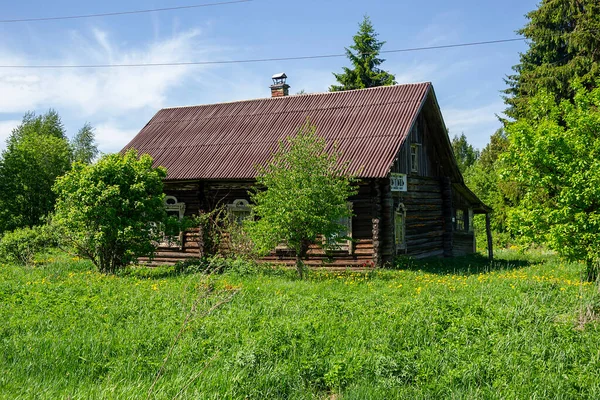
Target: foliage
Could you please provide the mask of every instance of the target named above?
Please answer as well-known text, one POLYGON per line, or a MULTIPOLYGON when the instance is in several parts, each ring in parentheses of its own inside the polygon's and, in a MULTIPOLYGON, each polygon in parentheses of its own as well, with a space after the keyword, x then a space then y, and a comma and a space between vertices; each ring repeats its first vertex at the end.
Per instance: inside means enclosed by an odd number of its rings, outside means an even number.
POLYGON ((506 91, 505 100, 508 106, 507 115, 515 119, 523 116, 527 109, 528 100, 543 89, 551 94, 557 102, 566 99, 572 99, 575 93, 571 85, 574 79, 579 78, 587 88, 593 88, 600 74, 600 35, 600 3, 596 0, 543 0, 538 8, 527 15, 529 21, 525 27, 518 32, 529 40, 529 49, 521 55, 520 63, 514 67, 515 74, 508 76, 506 81, 509 87, 506 91))
POLYGON ((95 141, 94 128, 87 122, 79 131, 75 137, 71 141, 73 157, 74 161, 86 164, 91 164, 98 154, 98 149, 95 141))
POLYGON ((460 171, 463 173, 476 162, 479 157, 479 151, 469 144, 466 137, 463 132, 460 137, 456 135, 452 138, 451 143, 453 151, 455 157, 460 171))
POLYGON ((0 233, 20 227, 34 226, 43 223, 43 219, 53 210, 56 199, 52 187, 57 177, 61 176, 70 169, 73 159, 89 163, 97 154, 93 131, 89 124, 85 125, 70 144, 67 139, 64 127, 57 112, 51 109, 47 113, 39 116, 34 113, 26 113, 20 126, 16 127, 7 140, 7 147, 0 155, 0 233))
POLYGON ((75 163, 72 171, 57 180, 54 189, 58 196, 56 207, 55 221, 63 230, 63 238, 81 256, 90 259, 102 273, 114 273, 117 269, 134 261, 141 256, 152 255, 155 248, 152 240, 159 240, 158 226, 165 220, 166 215, 163 202, 162 179, 167 175, 164 167, 152 168, 152 158, 146 154, 139 157, 134 149, 123 155, 115 154, 103 156, 97 163, 90 165, 75 163))
POLYGON ((10 262, 17 263, 23 265, 29 265, 33 261, 35 254, 49 248, 57 245, 57 239, 50 225, 39 225, 31 228, 27 227, 23 228, 18 228, 10 232, 6 232, 0 239, 0 259, 10 262))
POLYGON ((325 247, 336 246, 336 240, 344 239, 341 234, 346 228, 337 221, 352 215, 347 206, 347 199, 356 192, 353 178, 347 175, 348 163, 338 163, 340 155, 335 145, 331 152, 327 153, 325 140, 316 134, 316 127, 307 120, 294 137, 287 138, 287 143, 279 142, 279 148, 267 165, 257 167, 258 172, 257 181, 259 188, 252 193, 253 211, 259 219, 254 221, 248 220, 246 225, 250 237, 259 253, 266 254, 272 250, 279 244, 284 243, 295 252, 298 272, 302 278, 303 265, 302 260, 305 256, 310 244, 318 244, 325 247), (337 238, 331 241, 318 241, 318 237, 337 238))
POLYGON ((24 116, 22 124, 14 130, 7 140, 7 146, 0 156, 0 232, 11 230, 19 227, 32 226, 42 223, 42 219, 52 211, 55 201, 55 196, 51 189, 57 177, 62 175, 69 170, 71 153, 60 119, 56 113, 51 110, 47 114, 39 116, 29 113, 24 116))
MULTIPOLYGON (((490 217, 491 227, 493 232, 494 246, 506 247, 515 241, 508 232, 507 222, 507 213, 512 204, 518 200, 518 191, 515 184, 508 176, 501 180, 499 175, 503 167, 499 157, 508 149, 508 141, 504 129, 498 129, 490 138, 490 142, 481 152, 479 157, 474 164, 465 171, 464 176, 467 186, 481 199, 483 203, 491 207, 493 211, 490 217)), ((485 236, 485 218, 476 215, 474 222, 476 232, 481 234, 477 239, 477 243, 487 244, 485 236)))
POLYGON ((575 85, 576 94, 573 103, 566 100, 557 105, 552 94, 544 93, 531 99, 527 112, 530 118, 522 118, 506 127, 510 146, 505 154, 506 168, 503 172, 506 177, 516 180, 521 191, 521 201, 511 212, 509 223, 515 234, 523 235, 538 243, 544 243, 569 260, 586 261, 589 279, 596 279, 598 272, 597 265, 600 260, 600 112, 600 88, 588 92, 580 85, 575 85))
POLYGON ((220 255, 214 255, 198 258, 190 258, 177 262, 174 267, 176 273, 223 273, 227 271, 231 271, 241 275, 247 275, 256 271, 256 266, 254 262, 250 260, 237 257, 224 257, 220 255))
POLYGON ((56 254, 42 268, 24 268, 4 264, 0 276, 0 398, 40 398, 127 399, 146 394, 171 347, 172 351, 154 391, 154 398, 251 399, 442 399, 491 399, 500 397, 514 399, 553 398, 600 399, 598 347, 600 324, 592 318, 579 320, 580 310, 597 312, 598 287, 579 281, 579 265, 561 262, 554 256, 498 252, 495 264, 474 268, 470 258, 456 258, 448 272, 437 273, 431 266, 449 259, 414 261, 412 270, 359 272, 351 271, 312 271, 303 282, 295 279, 292 270, 263 268, 253 275, 240 275, 232 271, 209 277, 196 274, 167 274, 172 268, 130 268, 114 277, 95 272, 90 262, 56 254), (220 297, 203 297, 207 290, 242 289, 234 300, 202 318, 199 313, 219 303, 220 297), (193 306, 195 310, 174 346, 177 334, 193 306))
POLYGON ((376 40, 378 35, 375 31, 369 16, 365 16, 363 20, 359 25, 359 30, 353 38, 354 44, 345 49, 347 57, 351 61, 353 68, 343 67, 344 72, 339 74, 333 73, 339 85, 331 85, 329 89, 331 92, 391 85, 396 84, 394 75, 380 69, 379 67, 385 60, 378 57, 381 49, 385 42, 376 40))

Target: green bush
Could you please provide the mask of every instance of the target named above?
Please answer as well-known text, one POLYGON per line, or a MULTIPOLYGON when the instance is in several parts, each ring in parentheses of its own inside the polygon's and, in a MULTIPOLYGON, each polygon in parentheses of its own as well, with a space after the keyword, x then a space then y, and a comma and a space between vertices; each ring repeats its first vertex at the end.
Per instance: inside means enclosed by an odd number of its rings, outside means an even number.
POLYGON ((152 168, 152 158, 148 155, 140 155, 135 151, 130 149, 127 153, 106 155, 92 165, 75 163, 72 170, 57 180, 54 186, 57 198, 54 222, 62 229, 61 241, 75 249, 77 254, 92 261, 99 271, 105 273, 112 273, 143 256, 151 256, 155 250, 155 243, 161 240, 162 236, 157 227, 164 223, 166 216, 162 181, 166 176, 166 171, 163 167, 152 168))
POLYGON ((48 225, 30 227, 16 229, 10 232, 5 233, 0 240, 0 259, 10 262, 26 265, 31 263, 35 254, 47 248, 57 246, 56 238, 51 227, 48 225))
POLYGON ((227 258, 216 255, 218 256, 213 256, 198 258, 192 258, 177 262, 175 265, 175 272, 180 273, 222 273, 226 271, 234 272, 240 275, 246 275, 254 273, 256 270, 254 262, 241 258, 227 258))

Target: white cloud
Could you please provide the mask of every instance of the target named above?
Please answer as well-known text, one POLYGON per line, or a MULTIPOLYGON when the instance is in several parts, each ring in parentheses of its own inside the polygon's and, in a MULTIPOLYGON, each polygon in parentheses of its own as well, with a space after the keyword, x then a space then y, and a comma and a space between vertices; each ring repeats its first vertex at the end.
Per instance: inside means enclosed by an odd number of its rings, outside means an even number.
POLYGON ((139 131, 139 129, 127 129, 123 128, 117 123, 113 121, 108 121, 95 126, 95 133, 99 150, 103 153, 111 153, 120 151, 139 131))
POLYGON ((4 148, 5 142, 12 132, 12 130, 18 126, 21 122, 20 120, 7 120, 3 121, 0 121, 0 149, 4 148))
POLYGON ((458 134, 465 133, 470 143, 477 148, 483 148, 489 140, 489 138, 501 125, 496 115, 503 111, 504 107, 503 102, 495 102, 477 108, 469 109, 464 109, 448 107, 442 110, 445 121, 451 136, 458 134))
MULTIPOLYGON (((83 117, 93 116, 99 113, 109 113, 114 116, 147 107, 156 109, 164 106, 168 90, 183 84, 190 76, 197 76, 211 67, 205 66, 181 66, 177 67, 147 67, 31 70, 23 69, 0 69, 0 111, 6 113, 23 113, 28 110, 52 107, 74 111, 83 117)), ((153 42, 141 49, 124 49, 112 42, 110 36, 107 32, 94 29, 89 39, 76 32, 71 35, 71 44, 69 52, 54 60, 39 60, 23 56, 16 51, 0 50, 0 65, 22 64, 129 64, 175 62, 214 58, 214 54, 221 52, 216 47, 201 42, 199 30, 192 30, 178 34, 170 38, 153 42)))

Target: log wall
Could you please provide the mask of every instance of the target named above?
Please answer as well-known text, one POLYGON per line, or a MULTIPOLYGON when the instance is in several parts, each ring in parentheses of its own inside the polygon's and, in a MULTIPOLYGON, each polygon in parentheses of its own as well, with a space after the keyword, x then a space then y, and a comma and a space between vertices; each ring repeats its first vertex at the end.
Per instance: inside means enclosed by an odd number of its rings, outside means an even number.
MULTIPOLYGON (((397 251, 397 255, 403 254, 419 258, 443 255, 444 231, 444 217, 442 209, 443 204, 441 187, 439 179, 423 177, 408 176, 408 192, 392 192, 394 211, 402 203, 406 211, 406 224, 405 229, 406 249, 397 251)), ((394 243, 393 221, 392 228, 388 232, 390 243, 394 243)))

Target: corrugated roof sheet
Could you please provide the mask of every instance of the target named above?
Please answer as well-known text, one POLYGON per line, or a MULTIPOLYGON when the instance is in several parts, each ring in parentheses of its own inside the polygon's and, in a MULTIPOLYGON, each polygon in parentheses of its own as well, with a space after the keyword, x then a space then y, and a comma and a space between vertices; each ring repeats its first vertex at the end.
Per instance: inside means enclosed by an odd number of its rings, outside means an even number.
POLYGON ((168 168, 168 180, 206 179, 250 179, 256 177, 255 165, 265 163, 277 148, 278 142, 295 133, 308 117, 317 128, 317 133, 325 138, 329 148, 336 142, 344 160, 351 160, 351 170, 356 171, 362 168, 361 177, 372 178, 387 176, 401 144, 407 136, 424 100, 429 92, 430 83, 418 83, 339 92, 290 96, 205 105, 161 109, 124 149, 135 148, 142 153, 149 153, 154 159, 154 163, 168 168))

